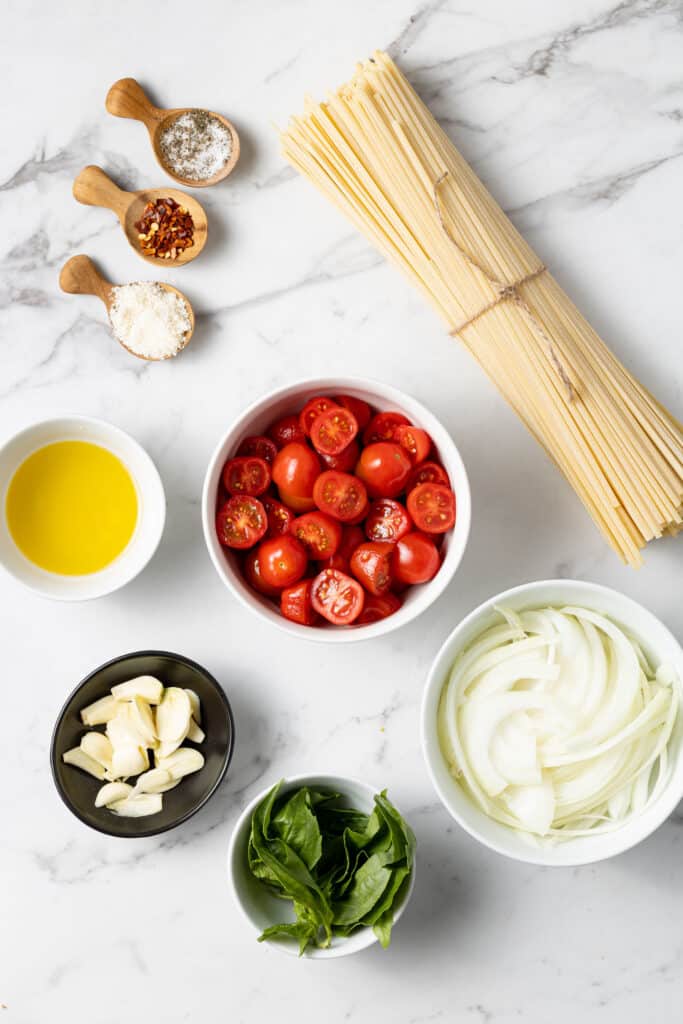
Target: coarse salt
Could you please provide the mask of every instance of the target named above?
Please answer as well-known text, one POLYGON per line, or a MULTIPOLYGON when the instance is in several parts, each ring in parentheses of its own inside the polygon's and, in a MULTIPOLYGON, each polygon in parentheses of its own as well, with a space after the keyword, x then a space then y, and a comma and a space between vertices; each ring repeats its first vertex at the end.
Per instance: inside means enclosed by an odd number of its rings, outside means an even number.
POLYGON ((156 282, 138 282, 113 287, 113 300, 109 310, 109 318, 115 335, 122 344, 137 355, 149 359, 164 359, 174 355, 183 347, 192 325, 186 302, 174 292, 166 289, 156 282))
POLYGON ((232 133, 216 116, 207 111, 197 109, 186 112, 172 121, 161 131, 159 143, 164 162, 176 176, 193 181, 203 181, 211 178, 224 167, 230 158, 233 147, 232 133))

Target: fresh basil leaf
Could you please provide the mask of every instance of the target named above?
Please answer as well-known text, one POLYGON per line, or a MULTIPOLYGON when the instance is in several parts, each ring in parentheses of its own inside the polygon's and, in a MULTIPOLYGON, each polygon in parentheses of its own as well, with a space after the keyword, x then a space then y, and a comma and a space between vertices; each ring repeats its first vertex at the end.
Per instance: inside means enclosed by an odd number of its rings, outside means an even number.
POLYGON ((311 792, 305 787, 296 792, 279 807, 271 822, 271 831, 289 845, 311 870, 317 863, 322 855, 322 838, 318 822, 311 808, 311 792))
POLYGON ((333 916, 333 925, 338 926, 351 926, 359 924, 361 920, 379 901, 391 880, 392 872, 382 864, 378 856, 373 854, 363 865, 359 867, 353 878, 353 882, 344 898, 332 904, 333 916))

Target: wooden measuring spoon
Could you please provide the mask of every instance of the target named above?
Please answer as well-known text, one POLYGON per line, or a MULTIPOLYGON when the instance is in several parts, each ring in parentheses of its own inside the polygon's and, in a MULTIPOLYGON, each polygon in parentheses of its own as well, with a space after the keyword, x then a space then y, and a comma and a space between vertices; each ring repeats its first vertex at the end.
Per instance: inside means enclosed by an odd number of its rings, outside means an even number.
POLYGON ((232 142, 231 154, 227 162, 213 175, 206 179, 189 179, 177 175, 165 161, 160 145, 162 131, 174 120, 183 114, 189 113, 199 108, 183 108, 169 109, 159 108, 153 105, 137 81, 131 77, 118 80, 110 89, 105 100, 106 110, 115 116, 139 120, 147 127, 156 159, 165 172, 179 183, 193 187, 204 187, 216 184, 230 174, 238 161, 240 153, 240 145, 239 136, 235 127, 228 119, 212 111, 205 111, 224 125, 231 134, 232 142))
MULTIPOLYGON (((115 286, 100 273, 91 259, 85 255, 78 255, 69 259, 62 268, 59 280, 60 286, 64 292, 71 294, 84 294, 97 296, 105 305, 108 315, 113 302, 113 290, 115 286)), ((173 355, 176 355, 186 347, 190 340, 194 331, 195 323, 194 311, 187 297, 177 289, 163 282, 156 282, 164 290, 174 293, 185 303, 191 326, 179 348, 173 355)), ((171 358, 171 356, 158 357, 148 357, 132 350, 122 341, 114 335, 123 348, 136 357, 150 361, 159 361, 163 359, 171 358)))
POLYGON ((198 256, 207 241, 208 224, 206 215, 201 205, 191 196, 172 188, 167 188, 126 191, 118 187, 101 168, 90 164, 76 178, 73 185, 73 195, 81 203, 110 209, 117 215, 129 242, 139 255, 149 263, 174 268, 189 262, 198 256), (165 259, 160 256, 144 255, 135 224, 142 216, 146 204, 163 198, 171 198, 190 212, 194 225, 193 244, 186 249, 179 251, 175 259, 165 259))

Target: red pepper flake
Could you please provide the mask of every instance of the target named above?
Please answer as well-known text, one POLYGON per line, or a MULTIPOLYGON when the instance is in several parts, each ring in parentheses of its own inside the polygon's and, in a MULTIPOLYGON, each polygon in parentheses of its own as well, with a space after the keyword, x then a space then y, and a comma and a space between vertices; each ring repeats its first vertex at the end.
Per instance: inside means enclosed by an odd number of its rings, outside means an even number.
POLYGON ((194 243, 194 223, 189 211, 171 198, 167 197, 148 202, 145 207, 141 219, 134 223, 138 233, 138 240, 143 255, 172 260, 194 243))

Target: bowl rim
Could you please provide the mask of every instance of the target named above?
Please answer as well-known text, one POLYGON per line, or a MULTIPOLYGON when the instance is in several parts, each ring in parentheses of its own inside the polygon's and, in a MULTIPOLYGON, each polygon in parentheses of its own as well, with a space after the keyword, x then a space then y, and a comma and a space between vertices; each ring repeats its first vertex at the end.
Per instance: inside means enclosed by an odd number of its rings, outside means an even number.
POLYGON ((129 652, 110 659, 88 673, 74 688, 67 697, 59 712, 52 730, 49 753, 50 766, 53 782, 62 801, 75 817, 88 827, 104 835, 120 840, 146 838, 165 833, 181 825, 203 808, 215 793, 223 781, 228 770, 233 755, 235 743, 235 726, 234 717, 228 697, 219 682, 210 672, 197 662, 183 655, 163 650, 149 649, 129 652), (109 667, 133 658, 150 656, 170 659, 197 671, 213 686, 224 706, 230 726, 230 733, 220 772, 212 785, 199 802, 171 823, 163 826, 144 828, 130 835, 123 835, 105 826, 99 826, 86 819, 70 799, 62 785, 57 772, 58 757, 56 748, 57 736, 60 727, 78 693, 96 675, 109 667))
MULTIPOLYGON (((240 835, 257 806, 277 783, 272 783, 254 796, 240 813, 233 828, 228 845, 227 854, 228 879, 234 903, 251 930, 258 936, 261 930, 247 912, 239 896, 235 878, 236 873, 234 867, 237 855, 237 846, 240 835)), ((347 947, 346 938, 339 946, 326 949, 315 949, 300 956, 297 949, 288 944, 275 942, 265 944, 267 948, 303 960, 322 960, 337 959, 359 953, 379 942, 370 926, 364 926, 355 933, 358 936, 365 935, 368 940, 352 948, 347 947)), ((330 784, 335 780, 357 787, 367 793, 370 800, 374 802, 374 796, 382 790, 354 776, 337 774, 329 771, 308 772, 282 776, 281 780, 287 787, 309 785, 316 780, 330 780, 330 784)), ((417 860, 417 848, 414 854, 410 880, 403 899, 394 916, 392 927, 399 921, 413 894, 415 884, 417 860)))
MULTIPOLYGON (((92 593, 80 594, 71 592, 67 581, 59 593, 52 592, 44 587, 21 576, 0 557, 0 565, 6 573, 28 590, 44 599, 72 603, 96 600, 114 593, 138 577, 149 564, 157 551, 164 533, 167 514, 167 500, 162 478, 154 461, 143 445, 129 432, 105 419, 81 414, 66 414, 37 419, 8 436, 0 445, 0 458, 11 445, 39 429, 73 422, 100 428, 103 432, 122 438, 136 449, 150 471, 157 494, 158 529, 145 557, 132 572, 123 574, 120 580, 103 588, 94 588, 92 593)), ((93 580, 106 571, 125 555, 128 544, 115 560, 95 573, 89 575, 93 580)), ((43 442, 36 450, 58 441, 56 440, 43 442)), ((106 447, 104 443, 92 439, 91 443, 106 447)), ((140 523, 136 523, 136 528, 129 544, 133 539, 140 523)), ((0 514, 6 518, 4 504, 0 514)), ((72 579, 80 580, 89 577, 77 576, 72 579)), ((134 476, 135 487, 139 489, 139 483, 134 476)), ((68 581, 70 577, 65 576, 63 580, 68 581)), ((48 573, 53 576, 58 574, 48 573)))
MULTIPOLYGON (((652 808, 652 820, 647 822, 647 827, 618 840, 626 832, 626 828, 617 828, 612 832, 591 837, 597 840, 604 839, 605 851, 566 857, 560 861, 548 857, 549 848, 538 851, 530 844, 528 850, 510 850, 493 838, 485 836, 455 808, 451 799, 440 784, 436 769, 437 760, 442 757, 431 714, 431 704, 435 691, 441 692, 444 682, 442 663, 447 655, 452 660, 458 653, 450 650, 457 634, 464 633, 472 623, 499 604, 510 598, 533 593, 549 587, 564 589, 583 586, 598 595, 604 595, 630 606, 647 620, 653 620, 679 652, 679 660, 683 667, 683 648, 674 634, 653 612, 636 600, 614 588, 588 580, 569 578, 557 578, 531 581, 511 587, 484 600, 458 622, 446 637, 432 661, 425 681, 420 712, 420 738, 423 757, 431 783, 444 808, 457 824, 475 840, 496 853, 515 861, 559 869, 594 864, 621 854, 634 847, 654 833, 668 818, 683 797, 683 769, 677 788, 667 785, 652 808)), ((559 848, 566 850, 572 845, 570 840, 559 848)), ((486 815, 472 804, 480 816, 489 820, 486 815)), ((683 749, 679 756, 683 762, 683 749)), ((683 714, 683 706, 677 714, 683 714)))
POLYGON ((370 377, 348 376, 331 377, 318 376, 300 378, 261 395, 233 419, 212 450, 202 484, 201 517, 205 544, 212 563, 221 581, 245 608, 286 633, 316 643, 354 643, 384 636, 413 622, 439 598, 457 573, 468 545, 472 518, 472 495, 466 466, 456 442, 438 417, 419 400, 391 384, 370 377), (376 391, 377 395, 416 408, 426 421, 433 420, 450 447, 449 460, 457 465, 462 481, 457 493, 458 511, 460 518, 459 550, 447 572, 443 572, 444 564, 432 580, 423 585, 428 590, 422 593, 423 602, 404 620, 396 621, 396 615, 361 627, 313 628, 292 622, 268 608, 256 599, 252 602, 234 580, 232 569, 220 559, 214 536, 214 513, 209 500, 209 483, 217 463, 225 457, 221 452, 229 438, 244 421, 263 411, 269 405, 300 390, 344 392, 348 390, 376 391))

